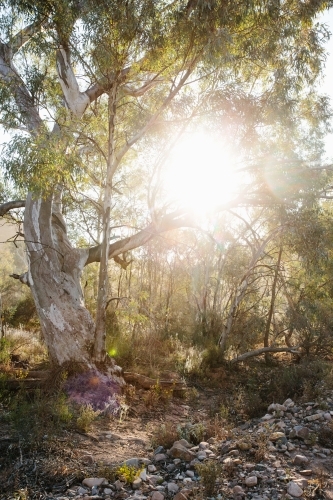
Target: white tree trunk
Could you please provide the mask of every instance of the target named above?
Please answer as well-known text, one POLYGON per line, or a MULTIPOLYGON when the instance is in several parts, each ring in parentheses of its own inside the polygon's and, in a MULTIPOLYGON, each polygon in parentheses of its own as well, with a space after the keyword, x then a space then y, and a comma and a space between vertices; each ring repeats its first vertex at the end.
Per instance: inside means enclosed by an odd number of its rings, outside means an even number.
POLYGON ((52 200, 33 199, 29 194, 26 204, 24 223, 25 236, 29 261, 29 269, 27 279, 33 295, 41 325, 42 332, 52 361, 57 365, 73 362, 85 363, 90 367, 94 335, 94 322, 89 312, 84 306, 82 289, 80 283, 80 275, 88 254, 88 250, 74 249, 69 243, 60 213, 52 213, 52 200))

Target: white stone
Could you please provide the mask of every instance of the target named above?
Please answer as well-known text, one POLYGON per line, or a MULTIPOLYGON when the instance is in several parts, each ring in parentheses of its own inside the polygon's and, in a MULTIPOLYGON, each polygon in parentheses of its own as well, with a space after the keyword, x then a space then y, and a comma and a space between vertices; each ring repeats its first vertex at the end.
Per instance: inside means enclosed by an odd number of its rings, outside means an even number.
POLYGON ((85 478, 82 482, 82 484, 91 488, 94 486, 100 486, 105 480, 105 478, 85 478))
POLYGON ((142 483, 142 479, 139 477, 140 478, 136 478, 133 482, 132 485, 133 489, 139 489, 141 487, 142 483))

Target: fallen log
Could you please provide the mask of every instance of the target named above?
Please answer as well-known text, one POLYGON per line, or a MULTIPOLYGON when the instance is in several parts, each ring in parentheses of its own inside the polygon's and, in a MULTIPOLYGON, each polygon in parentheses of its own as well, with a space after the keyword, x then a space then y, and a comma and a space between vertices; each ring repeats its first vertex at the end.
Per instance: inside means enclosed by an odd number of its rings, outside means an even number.
POLYGON ((243 361, 249 358, 261 355, 261 354, 271 352, 271 353, 284 352, 291 352, 291 353, 300 355, 302 354, 298 349, 300 348, 296 347, 265 347, 250 351, 241 355, 237 356, 229 361, 230 365, 238 362, 243 361))
MULTIPOLYGON (((5 383, 8 389, 12 390, 16 390, 21 388, 29 390, 41 388, 50 375, 50 370, 27 370, 13 369, 5 373, 14 377, 9 379, 5 383)), ((182 395, 186 389, 186 382, 179 380, 154 379, 137 373, 129 372, 124 372, 123 377, 126 383, 132 384, 140 387, 146 390, 150 390, 154 387, 159 387, 165 390, 172 390, 173 394, 176 396, 182 395)))

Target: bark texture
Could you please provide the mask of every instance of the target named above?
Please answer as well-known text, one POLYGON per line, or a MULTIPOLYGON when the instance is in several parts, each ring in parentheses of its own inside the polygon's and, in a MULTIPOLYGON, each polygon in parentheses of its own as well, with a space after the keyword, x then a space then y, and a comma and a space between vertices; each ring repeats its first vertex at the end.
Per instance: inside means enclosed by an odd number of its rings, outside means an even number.
POLYGON ((84 307, 83 296, 80 281, 80 274, 87 258, 88 250, 74 249, 67 238, 65 226, 60 213, 52 212, 52 200, 33 199, 30 194, 27 200, 24 221, 24 226, 29 262, 28 282, 32 292, 41 324, 42 331, 52 360, 55 364, 62 365, 66 362, 78 362, 90 365, 94 333, 94 322, 88 310, 84 307))

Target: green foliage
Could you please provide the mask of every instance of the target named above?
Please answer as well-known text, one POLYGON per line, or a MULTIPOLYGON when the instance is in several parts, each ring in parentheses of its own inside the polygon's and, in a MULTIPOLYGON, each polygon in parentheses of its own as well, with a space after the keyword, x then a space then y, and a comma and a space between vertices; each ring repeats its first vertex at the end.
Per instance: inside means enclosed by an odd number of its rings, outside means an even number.
POLYGON ((211 460, 207 461, 207 462, 195 465, 196 470, 200 476, 200 480, 203 485, 205 489, 205 497, 213 497, 216 490, 216 482, 218 478, 222 475, 222 465, 219 463, 211 460))
POLYGON ((143 470, 143 468, 139 468, 125 464, 123 464, 116 469, 116 473, 121 479, 127 483, 132 484, 135 479, 139 477, 140 474, 143 470))
POLYGON ((16 397, 11 400, 9 410, 9 418, 14 430, 18 437, 31 445, 37 445, 43 440, 44 436, 51 436, 55 435, 62 429, 70 426, 73 418, 73 411, 69 405, 64 394, 60 392, 51 396, 37 389, 33 394, 28 394, 22 390, 16 397))
POLYGON ((92 424, 100 414, 100 411, 95 411, 89 403, 88 405, 84 405, 80 406, 79 410, 79 414, 76 420, 76 423, 77 427, 80 431, 87 432, 89 431, 92 425, 92 424))
POLYGON ((9 340, 5 338, 1 338, 0 341, 0 363, 3 364, 9 364, 10 362, 10 357, 12 348, 12 344, 9 340))
POLYGON ((152 447, 162 446, 167 449, 170 449, 175 441, 179 439, 179 433, 174 424, 170 422, 164 422, 154 428, 152 434, 152 447))

